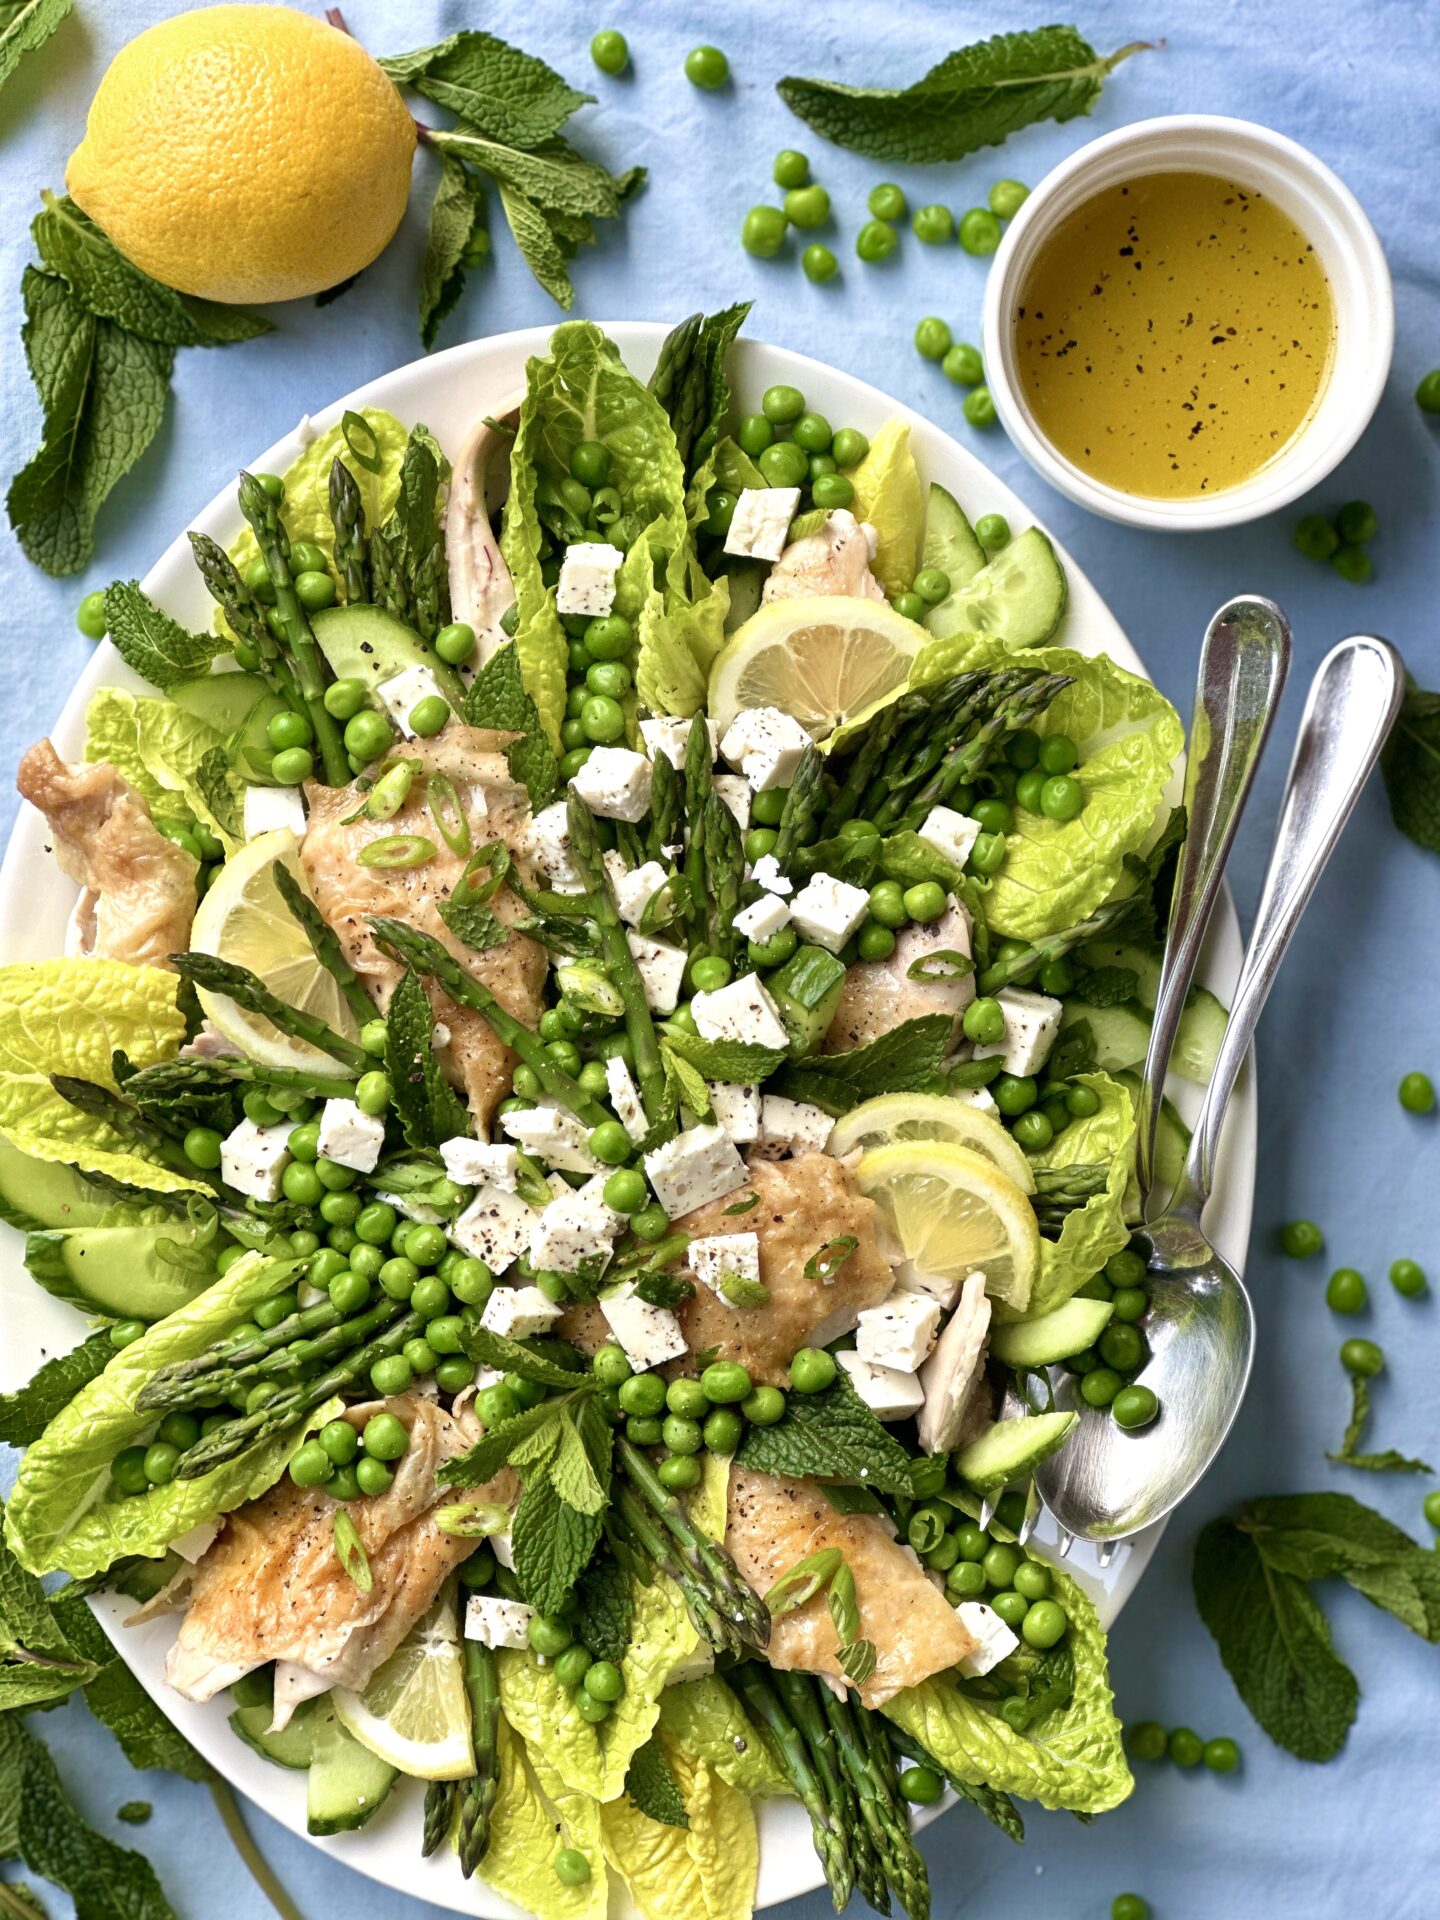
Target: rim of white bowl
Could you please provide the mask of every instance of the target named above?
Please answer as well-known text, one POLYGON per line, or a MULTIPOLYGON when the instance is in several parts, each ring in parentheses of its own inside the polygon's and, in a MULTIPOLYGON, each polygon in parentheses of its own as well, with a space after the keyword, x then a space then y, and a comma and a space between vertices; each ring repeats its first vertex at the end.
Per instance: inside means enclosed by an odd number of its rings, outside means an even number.
POLYGON ((986 376, 1001 422, 1023 456, 1057 490, 1093 512, 1134 526, 1171 531, 1207 531, 1249 522, 1282 508, 1321 482, 1352 448, 1376 411, 1389 369, 1394 343, 1394 301, 1389 271, 1378 236, 1353 193, 1325 163, 1302 145, 1270 128, 1227 116, 1177 115, 1137 122, 1090 142, 1045 176, 1010 225, 989 274, 982 322, 986 376), (1318 404, 1290 444, 1249 481, 1211 496, 1174 501, 1130 494, 1093 478, 1058 451, 1039 428, 1021 392, 1016 365, 1013 318, 1019 290, 1042 242, 1063 218, 1103 188, 1146 173, 1181 170, 1217 173, 1270 196, 1315 246, 1330 281, 1336 314, 1334 359, 1318 404))

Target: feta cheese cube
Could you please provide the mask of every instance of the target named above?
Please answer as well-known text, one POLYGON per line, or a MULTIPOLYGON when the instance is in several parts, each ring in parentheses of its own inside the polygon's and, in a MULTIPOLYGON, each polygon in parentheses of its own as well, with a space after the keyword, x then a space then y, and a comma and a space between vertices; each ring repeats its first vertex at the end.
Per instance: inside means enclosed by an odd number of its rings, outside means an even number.
POLYGON ((649 810, 653 775, 651 762, 644 756, 628 748, 600 746, 592 749, 589 759, 569 783, 593 814, 634 824, 641 820, 649 810))
POLYGON ((834 1125, 833 1118, 816 1105, 766 1093, 762 1099, 761 1124, 757 1147, 762 1157, 775 1158, 825 1149, 834 1125))
POLYGON ((469 1186, 494 1185, 508 1192, 516 1191, 518 1172, 518 1149, 503 1143, 487 1143, 460 1135, 441 1144, 439 1152, 448 1177, 459 1184, 469 1186))
POLYGON ((710 1090, 714 1120, 736 1144, 747 1144, 758 1140, 761 1122, 761 1097, 758 1084, 711 1083, 710 1090))
POLYGON ((938 1304, 941 1311, 947 1312, 953 1307, 961 1289, 961 1281, 927 1273, 919 1269, 912 1262, 904 1261, 893 1268, 896 1287, 927 1297, 938 1304))
POLYGON ((288 828, 299 838, 304 836, 307 826, 303 797, 299 789, 246 785, 243 804, 243 833, 247 841, 267 832, 288 828))
POLYGON ((789 787, 805 751, 812 743, 811 737, 802 725, 777 707, 745 709, 733 720, 721 743, 721 755, 741 774, 755 791, 789 787))
POLYGON ((958 868, 964 868, 981 830, 980 824, 966 814, 945 806, 936 806, 930 810, 918 829, 918 836, 943 857, 951 861, 958 868))
POLYGON ((647 1005, 652 1012, 669 1013, 675 1011, 683 982, 688 957, 685 949, 629 930, 627 940, 644 986, 647 1005))
POLYGON ((870 895, 863 889, 823 873, 816 873, 795 897, 791 909, 795 926, 802 938, 837 954, 868 916, 870 895))
POLYGON ((648 1122, 636 1083, 627 1065, 622 1059, 611 1057, 605 1063, 607 1086, 611 1105, 632 1140, 637 1142, 643 1138, 648 1130, 648 1122))
POLYGON ((635 1283, 627 1280, 601 1294, 599 1304, 606 1320, 635 1372, 647 1371, 687 1352, 686 1340, 676 1316, 670 1309, 655 1306, 639 1297, 635 1290, 635 1283))
POLYGON ((751 816, 751 790, 747 781, 740 775, 712 775, 712 788, 733 816, 742 834, 748 830, 751 816))
POLYGON ((549 1168, 588 1174, 598 1171, 600 1164, 588 1146, 588 1130, 577 1116, 556 1106, 540 1105, 504 1115, 501 1123, 505 1132, 525 1151, 539 1159, 549 1168))
POLYGON ((523 847, 541 868, 555 890, 566 892, 582 892, 584 888, 580 873, 574 864, 569 840, 566 802, 558 801, 535 814, 524 832, 523 847))
POLYGON ((1005 1073, 1019 1077, 1027 1077, 1037 1072, 1047 1057, 1057 1037, 1063 1008, 1058 999, 1017 987, 1004 987, 995 996, 1005 1013, 1005 1034, 1000 1042, 974 1045, 974 1057, 981 1058, 1001 1055, 1005 1073))
POLYGON ((1019 1646, 1019 1638, 990 1607, 982 1602, 960 1602, 955 1611, 963 1625, 980 1643, 976 1650, 959 1662, 960 1671, 967 1677, 982 1677, 1019 1646))
POLYGON ((941 1313, 939 1303, 924 1293, 898 1289, 878 1305, 861 1311, 857 1319, 856 1348, 861 1357, 874 1365, 911 1373, 918 1371, 935 1345, 941 1313))
POLYGON ((729 1304, 740 1304, 729 1300, 722 1283, 731 1276, 757 1283, 761 1281, 759 1237, 754 1231, 696 1237, 691 1243, 686 1258, 694 1276, 729 1304))
POLYGON ((669 876, 666 869, 656 861, 647 861, 633 871, 628 869, 622 856, 614 851, 605 851, 604 862, 620 917, 630 926, 638 928, 645 909, 653 895, 665 884, 669 876))
POLYGON ((470 1596, 465 1613, 464 1637, 490 1648, 522 1650, 528 1646, 528 1630, 537 1610, 528 1604, 495 1596, 478 1594, 470 1596))
POLYGON ((733 923, 735 932, 758 944, 766 943, 787 924, 791 917, 791 908, 779 895, 771 893, 762 896, 735 916, 733 923))
POLYGON ((901 1420, 915 1414, 924 1403, 924 1392, 915 1374, 876 1365, 864 1359, 858 1352, 842 1351, 835 1356, 839 1365, 847 1371, 859 1396, 881 1421, 901 1420))
MULTIPOLYGON (((659 716, 639 721, 640 735, 652 760, 663 754, 678 771, 683 771, 690 732, 693 724, 693 719, 669 716, 659 716)), ((708 731, 711 761, 717 756, 717 729, 714 722, 707 719, 705 723, 708 731)))
POLYGON ((987 1087, 951 1089, 948 1096, 985 1113, 995 1114, 998 1110, 995 1100, 987 1087))
POLYGON ((408 740, 417 737, 409 715, 421 701, 433 697, 445 698, 433 671, 425 665, 415 664, 379 683, 375 691, 394 724, 408 740))
POLYGON ((733 1041, 776 1049, 788 1047, 788 1035, 772 997, 757 974, 739 976, 720 989, 695 993, 691 1004, 697 1030, 702 1038, 712 1041, 733 1041))
POLYGON ((590 1263, 607 1263, 612 1252, 614 1239, 624 1225, 624 1218, 606 1205, 598 1189, 603 1188, 604 1176, 596 1176, 596 1180, 578 1191, 569 1191, 549 1203, 535 1218, 528 1252, 534 1268, 574 1274, 590 1263))
POLYGON ((567 547, 563 556, 556 589, 556 611, 562 615, 581 614, 594 617, 608 615, 613 605, 617 575, 624 558, 621 550, 606 542, 575 542, 567 547))
POLYGON ((765 891, 777 895, 787 896, 794 891, 793 882, 785 876, 773 854, 765 854, 749 869, 748 876, 765 891))
MULTIPOLYGON (((512 1530, 506 1529, 499 1533, 488 1537, 487 1542, 498 1564, 513 1572, 515 1566, 512 1530)), ((503 1381, 504 1375, 499 1377, 503 1381)))
POLYGON ((497 1287, 486 1303, 479 1322, 486 1330, 513 1339, 519 1339, 547 1332, 564 1309, 551 1301, 534 1285, 497 1287))
POLYGON ((518 1194, 497 1185, 485 1185, 478 1190, 468 1207, 458 1217, 450 1230, 450 1237, 465 1253, 481 1259, 498 1276, 527 1248, 534 1217, 532 1210, 518 1194))
POLYGON ((744 488, 738 495, 733 516, 725 537, 724 550, 728 554, 770 561, 779 560, 787 543, 790 523, 798 509, 800 494, 799 487, 744 488))
POLYGON ((241 1193, 261 1201, 272 1202, 282 1198, 282 1174, 290 1159, 288 1139, 293 1124, 288 1119, 262 1129, 247 1118, 223 1140, 221 1150, 221 1171, 224 1181, 241 1193))
POLYGON ((744 1186, 748 1172, 734 1144, 718 1125, 706 1125, 683 1132, 644 1156, 646 1174, 658 1200, 672 1220, 744 1186))
POLYGON ((326 1099, 321 1113, 317 1146, 319 1155, 342 1166, 364 1173, 374 1171, 384 1143, 385 1126, 382 1118, 363 1113, 354 1100, 346 1098, 326 1099))

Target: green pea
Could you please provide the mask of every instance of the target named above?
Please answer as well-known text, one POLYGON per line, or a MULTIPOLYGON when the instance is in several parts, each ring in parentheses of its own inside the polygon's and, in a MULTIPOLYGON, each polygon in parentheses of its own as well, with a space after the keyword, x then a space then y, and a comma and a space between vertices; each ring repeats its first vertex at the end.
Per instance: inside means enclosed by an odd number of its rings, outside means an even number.
POLYGON ((990 390, 985 386, 977 386, 966 396, 962 410, 967 423, 978 428, 986 428, 993 424, 996 418, 996 409, 990 390))
POLYGON ((1039 811, 1046 817, 1061 823, 1077 818, 1085 804, 1084 790, 1079 782, 1069 775, 1059 774, 1046 778, 1041 789, 1039 811))
POLYGON ((593 1663, 587 1671, 584 1680, 584 1689, 592 1698, 611 1704, 619 1700, 625 1690, 624 1679, 619 1667, 610 1661, 602 1660, 593 1663))
POLYGON ((1203 1756, 1203 1743, 1193 1730, 1182 1726, 1172 1730, 1167 1739, 1167 1752, 1170 1759, 1177 1765, 1187 1769, 1200 1763, 1203 1756))
POLYGON ((1304 515, 1296 524, 1293 536, 1296 547, 1305 557, 1317 561, 1329 560, 1340 544, 1339 536, 1331 522, 1318 512, 1304 515))
POLYGON ((1347 1371, 1363 1378, 1375 1377, 1385 1366, 1383 1350, 1373 1341, 1358 1337, 1345 1340, 1340 1349, 1340 1360, 1347 1371))
POLYGON ((221 1158, 222 1137, 216 1129, 197 1125, 187 1131, 183 1142, 185 1157, 195 1166, 203 1170, 214 1170, 220 1166, 221 1158))
POLYGON ((1440 414, 1440 368, 1432 370, 1422 377, 1415 391, 1415 402, 1422 411, 1432 414, 1440 414))
MULTIPOLYGON (((451 1313, 437 1317, 429 1322, 426 1329, 426 1337, 436 1354, 447 1357, 457 1355, 463 1350, 464 1323, 459 1315, 451 1313)), ((541 1283, 538 1274, 536 1284, 541 1283)))
POLYGON ((834 1357, 823 1349, 803 1348, 796 1352, 790 1363, 790 1382, 794 1391, 807 1394, 818 1393, 829 1387, 836 1377, 837 1365, 834 1357))
POLYGON ((1110 1406, 1125 1384, 1120 1374, 1112 1368, 1096 1365, 1092 1370, 1084 1373, 1081 1379, 1081 1395, 1087 1404, 1098 1409, 1110 1406))
POLYGON ((865 263, 877 263, 889 257, 898 245, 898 237, 895 228, 882 221, 871 220, 861 227, 856 238, 856 254, 865 263))
POLYGON ((1059 733, 1046 736, 1039 744, 1038 765, 1048 775, 1054 776, 1068 774, 1078 762, 1079 750, 1074 740, 1068 735, 1059 733))
POLYGON ((1354 1268, 1342 1267, 1336 1269, 1331 1275, 1327 1285, 1326 1296, 1327 1305, 1334 1311, 1348 1315, 1362 1311, 1368 1303, 1368 1291, 1363 1276, 1354 1268))
POLYGON ((742 450, 755 459, 774 441, 774 426, 763 412, 747 414, 742 418, 737 434, 737 440, 742 450))
POLYGON ((573 1848, 562 1848, 555 1855, 552 1862, 553 1871, 562 1884, 574 1887, 585 1885, 591 1877, 590 1865, 584 1854, 573 1848))
POLYGON ((337 597, 336 586, 328 570, 308 570, 298 574, 294 581, 294 589, 302 607, 311 612, 320 611, 334 604, 337 597))
POLYGON ((715 91, 724 86, 729 76, 729 62, 724 52, 712 45, 702 44, 692 49, 685 58, 684 71, 687 78, 694 86, 705 91, 715 91))
POLYGON ((756 204, 747 211, 742 222, 741 241, 743 249, 754 257, 766 259, 773 258, 779 253, 784 243, 788 226, 787 218, 782 210, 765 204, 756 204))
POLYGON ((574 1634, 564 1620, 552 1615, 537 1614, 531 1620, 526 1631, 530 1649, 543 1659, 553 1659, 564 1653, 574 1640, 574 1634))
POLYGON ((967 870, 982 876, 992 875, 998 871, 1006 857, 1007 849, 1003 835, 983 832, 973 844, 966 864, 967 870))
POLYGON ((753 1384, 749 1373, 744 1366, 736 1362, 716 1361, 705 1368, 701 1375, 701 1384, 711 1404, 721 1405, 741 1402, 750 1392, 753 1384))
POLYGON ((1160 1400, 1151 1388, 1137 1384, 1123 1386, 1115 1395, 1111 1404, 1114 1419, 1123 1429, 1135 1431, 1151 1424, 1158 1415, 1160 1400))
POLYGON ((1037 1561, 1025 1560, 1015 1570, 1012 1581, 1015 1590, 1032 1602, 1050 1597, 1053 1582, 1049 1569, 1037 1561))
POLYGON ((1011 1588, 994 1594, 989 1603, 993 1610, 1008 1627, 1018 1631, 1030 1609, 1030 1603, 1011 1588))
POLYGON ((983 364, 979 351, 972 345, 963 342, 950 345, 941 357, 942 373, 956 385, 978 389, 983 376, 983 364))
POLYGON ((1414 1260, 1402 1258, 1392 1262, 1389 1268, 1389 1278, 1394 1289, 1404 1297, 1415 1298, 1424 1294, 1427 1287, 1426 1273, 1414 1260))
POLYGON ((437 1360, 434 1366, 434 1375, 438 1386, 446 1393, 456 1394, 473 1384, 476 1374, 476 1365, 462 1355, 453 1355, 437 1360))
POLYGON ((1323 1233, 1317 1224, 1312 1221, 1303 1219, 1286 1224, 1281 1231, 1281 1245, 1283 1252, 1292 1257, 1299 1258, 1311 1257, 1324 1249, 1323 1233))
POLYGON ((1125 1892, 1116 1896, 1111 1905, 1111 1920, 1150 1920, 1151 1912, 1149 1904, 1140 1896, 1132 1892, 1125 1892))
POLYGON ((476 1396, 475 1411, 486 1428, 499 1425, 515 1417, 520 1410, 518 1401, 509 1388, 497 1383, 480 1391, 476 1396))
POLYGON ((484 1307, 494 1288, 493 1274, 487 1264, 472 1256, 466 1256, 459 1261, 448 1277, 448 1282, 455 1297, 462 1305, 484 1307))
POLYGON ((623 33, 615 29, 603 29, 593 36, 590 45, 591 56, 597 68, 611 77, 616 77, 624 73, 629 63, 628 43, 623 33))
POLYGON ((917 350, 923 357, 935 361, 942 361, 952 345, 952 333, 947 321, 937 316, 927 316, 918 322, 915 330, 914 341, 917 350))
POLYGON ((781 928, 766 942, 747 941, 747 956, 754 968, 769 969, 783 964, 795 951, 798 945, 798 937, 793 926, 787 925, 781 928))
MULTIPOLYGON (((985 1591, 987 1584, 983 1568, 975 1558, 959 1558, 946 1574, 946 1587, 948 1592, 960 1598, 975 1598, 985 1591)), ((956 1534, 957 1551, 960 1552, 960 1535, 956 1534)))
POLYGON ((1015 1574, 1025 1558, 1022 1549, 1007 1543, 995 1543, 988 1548, 981 1563, 989 1585, 998 1588, 1007 1588, 1011 1586, 1015 1574))
POLYGON ((1362 545, 1374 538, 1378 528, 1378 520, 1373 506, 1365 500, 1347 502, 1337 512, 1335 524, 1340 542, 1347 545, 1362 545))
POLYGON ((392 738, 392 730, 387 719, 378 712, 368 708, 358 712, 346 723, 343 738, 347 753, 353 758, 367 765, 380 758, 388 751, 392 738))
POLYGON ((1032 1109, 1017 1117, 1012 1131, 1016 1141, 1027 1153, 1039 1153, 1050 1145, 1055 1135, 1055 1127, 1052 1119, 1044 1110, 1032 1109))
POLYGON ((384 1399, 407 1392, 413 1383, 414 1373, 410 1364, 402 1355, 383 1356, 370 1368, 370 1380, 375 1393, 384 1399))
POLYGON ((868 438, 859 430, 852 428, 841 428, 836 433, 832 442, 831 451, 839 469, 843 471, 857 466, 865 457, 869 450, 868 438))
POLYGON ((377 1497, 387 1492, 394 1482, 394 1471, 388 1464, 372 1456, 362 1455, 356 1462, 353 1470, 361 1493, 371 1497, 377 1497))
POLYGON ((666 1403, 666 1383, 657 1375, 652 1373, 632 1374, 619 1385, 620 1408, 628 1415, 647 1417, 659 1414, 666 1403))
POLYGON ((790 384, 778 383, 767 388, 762 396, 761 406, 763 415, 770 423, 783 425, 797 422, 805 412, 805 399, 802 390, 790 384))
POLYGON ((740 1412, 752 1425, 765 1426, 776 1424, 783 1416, 786 1408, 785 1396, 779 1388, 768 1385, 761 1385, 754 1388, 741 1404, 740 1412))
POLYGON ((611 614, 591 619, 585 629, 584 644, 595 660, 607 661, 623 659, 631 650, 634 644, 634 630, 631 622, 623 615, 611 614))
POLYGON ((893 952, 896 944, 896 936, 893 931, 871 919, 862 927, 857 937, 857 954, 861 961, 872 962, 883 961, 893 952))
POLYGON ((912 228, 917 239, 928 246, 948 243, 954 235, 954 218, 949 208, 939 204, 931 203, 917 208, 912 217, 912 228))
POLYGON ((150 1485, 166 1485, 173 1479, 175 1468, 180 1456, 180 1449, 170 1442, 156 1441, 146 1448, 143 1457, 145 1476, 150 1485))
POLYGON ((794 149, 783 149, 776 154, 772 167, 772 178, 775 184, 783 189, 793 189, 805 186, 809 178, 809 164, 806 154, 794 149))
POLYGON ((252 595, 264 605, 274 607, 276 597, 274 583, 265 559, 259 555, 249 563, 245 571, 244 580, 252 595))
POLYGON ((1097 1341, 1097 1349, 1104 1364, 1123 1373, 1135 1372, 1143 1363, 1147 1355, 1146 1341, 1137 1327, 1132 1324, 1112 1321, 1102 1332, 1097 1341))
POLYGON ((631 1157, 633 1144, 623 1125, 617 1120, 607 1120, 596 1126, 589 1134, 589 1148, 604 1165, 619 1166, 631 1157))
POLYGON ((315 1437, 333 1465, 347 1467, 354 1459, 359 1449, 359 1437, 354 1427, 346 1420, 338 1418, 328 1422, 315 1437))
MULTIPOLYGON (((711 1452, 720 1455, 732 1454, 738 1447, 743 1433, 743 1421, 740 1415, 728 1407, 720 1407, 710 1414, 703 1424, 702 1435, 705 1447, 711 1452)), ((743 1398, 749 1398, 748 1391, 743 1398)))
POLYGON ((951 589, 950 575, 938 567, 923 567, 916 573, 911 588, 930 606, 938 605, 949 596, 951 589))
POLYGON ((1048 1598, 1041 1598, 1030 1605, 1021 1622, 1019 1630, 1022 1640, 1028 1645, 1039 1650, 1045 1650, 1054 1646, 1062 1639, 1068 1628, 1068 1618, 1058 1603, 1048 1598))
POLYGON ((911 1765, 902 1769, 898 1776, 898 1784, 903 1796, 913 1805, 934 1805, 943 1797, 944 1784, 939 1774, 926 1765, 911 1765))
POLYGON ((1440 1530, 1440 1489, 1426 1495, 1423 1504, 1423 1510, 1426 1521, 1435 1529, 1440 1530))
POLYGON ((811 491, 814 504, 826 510, 851 507, 855 496, 854 486, 850 479, 838 473, 827 473, 813 479, 811 491))
POLYGON ((560 1684, 568 1689, 578 1688, 594 1658, 582 1644, 574 1643, 564 1649, 555 1661, 555 1677, 560 1684))
POLYGON ((1127 1730, 1126 1741, 1132 1754, 1141 1760, 1156 1761, 1165 1755, 1167 1738, 1165 1730, 1157 1721, 1141 1721, 1127 1730))
POLYGON ((1238 1769, 1240 1762, 1240 1751, 1236 1742, 1228 1737, 1215 1737, 1205 1743, 1203 1754, 1204 1765, 1211 1771, 1220 1774, 1230 1774, 1238 1769))
POLYGON ((940 918, 946 910, 946 897, 943 887, 936 881, 922 881, 904 890, 903 899, 905 910, 910 919, 922 924, 927 924, 940 918))
POLYGON ((830 195, 823 186, 811 184, 786 191, 784 198, 784 211, 791 224, 802 230, 812 230, 825 224, 830 215, 830 195))
POLYGON ((1014 217, 1029 195, 1029 189, 1022 182, 1006 178, 991 184, 987 198, 990 211, 1000 219, 1007 220, 1014 217))
POLYGON ((668 1212, 657 1202, 652 1202, 631 1217, 631 1229, 635 1236, 650 1245, 658 1241, 669 1231, 670 1222, 668 1212))
POLYGON ((1367 583, 1373 576, 1373 561, 1367 549, 1359 545, 1342 545, 1330 556, 1330 564, 1333 570, 1344 579, 1355 584, 1367 583))
POLYGON ((76 625, 85 637, 98 641, 105 636, 108 624, 105 603, 105 593, 103 589, 93 591, 82 598, 76 613, 76 625))
POLYGON ((314 757, 307 748, 288 748, 274 755, 271 762, 271 774, 277 784, 284 786, 299 786, 312 777, 314 770, 314 757))
POLYGON ((779 441, 764 450, 758 460, 759 468, 770 486, 799 486, 808 476, 808 460, 803 450, 792 441, 779 441))
POLYGON ((1011 532, 1008 521, 1003 514, 991 513, 980 517, 975 523, 974 530, 977 538, 988 555, 1003 549, 1010 542, 1011 532))
POLYGON ((296 1486, 303 1488, 312 1488, 324 1485, 331 1477, 334 1471, 334 1464, 318 1440, 312 1439, 301 1446, 290 1461, 289 1476, 296 1486))
POLYGON ((1401 1107, 1412 1114, 1423 1115, 1433 1113, 1437 1105, 1434 1085, 1428 1075, 1419 1071, 1412 1071, 1404 1076, 1399 1084, 1398 1095, 1401 1107))
POLYGON ((1142 1319, 1149 1306, 1149 1294, 1142 1288, 1122 1288, 1115 1292, 1113 1298, 1113 1319, 1124 1324, 1133 1324, 1142 1319))
POLYGON ((990 1091, 1001 1114, 1007 1118, 1016 1118, 1025 1114, 1034 1107, 1038 1094, 1036 1081, 1030 1077, 1017 1077, 1002 1073, 990 1086, 990 1091))
POLYGON ((814 284, 826 284, 835 278, 838 271, 838 261, 830 247, 818 242, 812 242, 804 248, 801 258, 802 268, 807 278, 814 284))

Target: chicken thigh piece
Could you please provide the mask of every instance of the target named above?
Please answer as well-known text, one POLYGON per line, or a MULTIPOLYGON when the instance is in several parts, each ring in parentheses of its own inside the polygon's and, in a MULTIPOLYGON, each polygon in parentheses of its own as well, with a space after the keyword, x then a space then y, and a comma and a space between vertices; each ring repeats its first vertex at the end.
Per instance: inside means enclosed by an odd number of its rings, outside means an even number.
POLYGON ((887 596, 869 568, 876 551, 876 531, 844 508, 830 511, 820 529, 788 544, 770 571, 762 592, 762 603, 811 595, 838 595, 882 601, 887 596))
POLYGON ((971 958, 972 931, 969 914, 959 902, 954 900, 940 918, 927 924, 911 923, 899 935, 891 955, 883 961, 860 962, 847 969, 837 1007, 822 1046, 826 1053, 845 1052, 865 1045, 907 1021, 940 1013, 948 1014, 957 1022, 976 995, 975 974, 946 972, 942 963, 936 962, 934 979, 911 978, 910 968, 926 955, 952 952, 971 958))
POLYGON ((469 623, 478 638, 474 666, 482 667, 507 637, 499 621, 515 600, 513 584, 494 533, 491 520, 491 468, 508 450, 512 439, 490 421, 516 418, 513 407, 476 422, 455 463, 446 512, 445 533, 453 620, 469 623))

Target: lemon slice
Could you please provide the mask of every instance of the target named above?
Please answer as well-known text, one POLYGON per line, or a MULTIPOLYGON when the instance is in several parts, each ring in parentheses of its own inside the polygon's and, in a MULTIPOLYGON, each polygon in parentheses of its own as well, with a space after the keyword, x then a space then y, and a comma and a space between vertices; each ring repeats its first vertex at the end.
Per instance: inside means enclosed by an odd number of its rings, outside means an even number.
POLYGON ((470 1708, 464 1681, 463 1657, 454 1603, 445 1597, 422 1619, 375 1673, 362 1693, 338 1688, 329 1696, 340 1723, 362 1744, 406 1776, 428 1780, 452 1780, 468 1777, 475 1771, 470 1708))
MULTIPOLYGON (((333 976, 317 960, 306 934, 291 916, 269 872, 277 858, 301 878, 297 839, 289 829, 280 829, 252 839, 226 862, 199 905, 192 928, 191 949, 225 958, 254 972, 277 997, 299 1010, 319 1017, 344 1036, 355 1038, 358 1029, 352 1012, 333 976)), ((266 1066, 335 1072, 335 1061, 318 1049, 280 1033, 266 1017, 240 1009, 229 997, 198 989, 202 1010, 215 1029, 252 1059, 266 1066)))
POLYGON ((960 1145, 979 1153, 1027 1195, 1036 1190, 1030 1160, 1002 1124, 990 1114, 954 1098, 917 1092, 900 1092, 865 1101, 835 1123, 827 1150, 839 1158, 858 1148, 866 1151, 901 1141, 931 1140, 960 1145))
POLYGON ((897 613, 885 602, 845 596, 807 596, 765 604, 731 636, 711 671, 708 712, 722 736, 739 711, 760 706, 778 707, 800 722, 815 738, 824 739, 839 725, 873 710, 905 685, 913 658, 932 638, 923 627, 897 613))
POLYGON ((858 1164, 855 1177, 861 1189, 885 1211, 907 1258, 921 1271, 957 1281, 977 1269, 985 1273, 987 1293, 1021 1312, 1026 1307, 1039 1266, 1041 1241, 1035 1215, 1020 1188, 975 1149, 939 1140, 908 1140, 867 1151, 858 1164))

